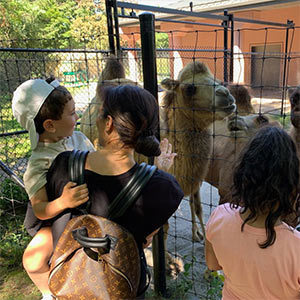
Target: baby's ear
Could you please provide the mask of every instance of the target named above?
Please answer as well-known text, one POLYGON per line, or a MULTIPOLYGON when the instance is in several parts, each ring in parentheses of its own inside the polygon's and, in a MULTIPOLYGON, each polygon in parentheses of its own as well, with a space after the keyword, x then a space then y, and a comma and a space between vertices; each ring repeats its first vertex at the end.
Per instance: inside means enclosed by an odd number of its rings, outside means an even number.
POLYGON ((56 129, 54 125, 53 120, 49 119, 47 119, 43 122, 43 126, 45 130, 46 131, 52 133, 53 133, 57 130, 56 129))

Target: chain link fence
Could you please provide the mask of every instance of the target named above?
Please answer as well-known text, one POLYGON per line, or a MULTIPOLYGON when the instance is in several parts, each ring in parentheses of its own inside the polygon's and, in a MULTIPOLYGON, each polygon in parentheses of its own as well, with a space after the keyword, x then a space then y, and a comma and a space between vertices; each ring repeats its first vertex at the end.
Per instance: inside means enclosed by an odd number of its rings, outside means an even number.
MULTIPOLYGON (((177 79, 179 72, 188 63, 200 60, 206 64, 215 78, 228 84, 224 78, 224 72, 232 75, 232 82, 246 87, 252 97, 252 103, 257 117, 264 113, 273 120, 280 122, 288 130, 290 126, 289 116, 288 87, 299 85, 299 76, 294 76, 300 68, 300 53, 292 51, 294 43, 300 42, 300 31, 298 27, 294 28, 287 53, 284 48, 285 38, 285 29, 265 28, 234 30, 234 36, 236 41, 231 58, 224 55, 222 29, 178 31, 159 31, 167 36, 168 48, 158 48, 156 52, 157 72, 158 83, 167 78, 177 79), (250 48, 245 49, 242 41, 251 40, 255 34, 255 43, 249 43, 250 48), (280 35, 278 44, 268 40, 273 34, 280 35), (188 41, 183 46, 177 36, 183 36, 188 41)), ((109 54, 109 50, 81 49, 50 49, 0 48, 0 161, 21 179, 31 153, 28 135, 19 125, 12 115, 11 106, 12 94, 18 85, 31 78, 45 78, 52 74, 65 86, 69 89, 75 100, 77 113, 81 116, 95 95, 96 86, 100 74, 104 67, 109 54)), ((192 239, 192 220, 189 204, 189 199, 185 197, 179 209, 170 220, 170 229, 168 233, 167 251, 171 258, 170 277, 168 277, 168 285, 177 291, 175 298, 187 295, 192 298, 219 299, 222 283, 217 276, 208 281, 204 277, 206 268, 204 254, 204 243, 192 239)), ((22 188, 12 180, 8 174, 0 168, 0 214, 1 218, 0 237, 1 248, 0 253, 2 258, 16 240, 20 242, 19 255, 30 238, 25 236, 22 224, 28 199, 22 188)), ((122 57, 126 72, 126 77, 142 85, 143 81, 142 63, 139 33, 133 33, 131 37, 133 41, 131 48, 123 41, 122 57)), ((211 212, 219 201, 218 191, 212 182, 203 182, 200 191, 204 223, 206 223, 211 212)), ((220 136, 237 144, 237 135, 227 130, 227 123, 224 122, 219 132, 217 127, 212 126, 213 143, 212 154, 206 159, 210 161, 225 161, 233 164, 225 154, 216 158, 217 141, 220 136)), ((174 105, 172 110, 198 110, 196 106, 188 104, 188 108, 174 105)), ((183 129, 176 119, 173 130, 174 136, 183 129)), ((159 100, 163 110, 163 88, 159 87, 159 100)), ((197 87, 203 87, 203 83, 198 83, 196 79, 191 82, 197 87)), ((242 137, 246 141, 249 137, 246 131, 242 137)), ((196 124, 198 120, 194 119, 192 123, 196 124)), ((193 99, 195 104, 199 99, 193 99)), ((197 226, 201 226, 197 219, 197 226)), ((175 145, 174 152, 178 150, 175 145)))

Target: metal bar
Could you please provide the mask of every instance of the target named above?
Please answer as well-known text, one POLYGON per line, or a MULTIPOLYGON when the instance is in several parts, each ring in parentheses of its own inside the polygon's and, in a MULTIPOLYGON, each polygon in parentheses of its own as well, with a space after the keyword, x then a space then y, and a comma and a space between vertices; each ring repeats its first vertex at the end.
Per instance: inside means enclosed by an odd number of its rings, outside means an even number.
POLYGON ((281 27, 289 27, 289 25, 281 23, 273 22, 266 21, 254 20, 243 18, 234 18, 234 21, 248 23, 259 24, 263 25, 267 25, 281 27))
POLYGON ((21 187, 24 189, 25 189, 25 187, 23 181, 8 167, 0 160, 0 167, 2 170, 3 171, 16 183, 21 187))
MULTIPOLYGON (((211 13, 195 12, 173 9, 144 5, 140 5, 126 2, 123 2, 117 1, 117 6, 122 8, 138 9, 136 10, 148 11, 164 13, 176 15, 189 16, 196 17, 212 19, 225 20, 227 19, 224 16, 212 14, 211 13)), ((266 21, 255 20, 243 18, 235 18, 235 21, 239 21, 241 22, 259 24, 277 26, 282 27, 286 27, 290 25, 288 25, 283 23, 279 23, 266 21)))
MULTIPOLYGON (((154 14, 145 12, 139 15, 140 24, 141 40, 142 58, 143 72, 144 88, 150 92, 158 100, 157 72, 156 61, 155 28, 155 18, 154 14)), ((166 294, 166 281, 165 262, 164 243, 164 239, 162 229, 160 229, 160 233, 156 234, 153 239, 152 248, 154 264, 154 287, 155 291, 158 295, 165 296, 166 294)), ((148 162, 153 164, 154 160, 152 157, 150 161, 150 158, 148 162)), ((159 127, 157 133, 159 139, 159 127)))
POLYGON ((112 5, 111 0, 105 0, 106 11, 107 21, 107 26, 109 42, 110 51, 114 54, 115 54, 114 34, 113 27, 112 10, 112 5))
POLYGON ((194 12, 181 10, 165 8, 152 6, 146 5, 140 5, 132 3, 124 2, 117 1, 117 6, 123 8, 135 9, 145 11, 157 12, 171 14, 177 15, 188 16, 204 18, 214 19, 221 20, 225 20, 224 16, 211 14, 207 13, 194 12))
POLYGON ((102 53, 106 54, 110 52, 110 50, 96 50, 78 49, 50 49, 32 48, 0 48, 0 52, 38 52, 53 53, 60 52, 64 53, 68 52, 79 53, 102 53))
POLYGON ((231 31, 230 33, 231 33, 230 56, 230 70, 229 79, 232 84, 233 81, 233 72, 234 70, 233 65, 234 59, 233 61, 234 45, 234 26, 233 15, 231 14, 229 14, 230 27, 231 31))
MULTIPOLYGON (((288 49, 289 33, 290 27, 287 27, 286 32, 285 48, 284 59, 283 77, 282 87, 283 85, 282 94, 281 111, 281 115, 283 115, 284 106, 284 102, 286 91, 286 82, 287 64, 287 55, 288 49)), ((287 24, 288 24, 292 21, 288 20, 287 19, 287 24)))
POLYGON ((114 17, 115 33, 116 45, 117 53, 118 58, 120 54, 120 37, 119 30, 118 13, 118 9, 116 4, 116 0, 111 0, 113 1, 114 17))
MULTIPOLYGON (((156 49, 156 51, 161 52, 177 51, 180 52, 204 52, 202 53, 211 52, 213 53, 218 52, 223 53, 224 51, 224 49, 215 49, 217 50, 209 49, 185 49, 167 48, 162 48, 160 49, 156 49)), ((121 49, 125 51, 141 51, 141 48, 134 48, 122 47, 121 49)))
MULTIPOLYGON (((228 21, 226 20, 225 19, 222 23, 222 24, 224 28, 224 71, 224 77, 223 79, 225 87, 228 83, 228 67, 227 63, 228 55, 227 50, 228 52, 228 21)), ((224 10, 224 16, 228 16, 228 11, 226 10, 224 10)))
MULTIPOLYGON (((173 23, 188 24, 196 25, 207 26, 219 27, 222 28, 222 25, 217 24, 205 23, 199 22, 185 21, 169 19, 161 18, 156 18, 155 20, 157 21, 173 23)), ((118 17, 123 18, 134 19, 138 19, 138 16, 123 15, 119 14, 118 17)), ((127 23, 126 26, 133 25, 136 23, 134 22, 130 23, 127 23)))

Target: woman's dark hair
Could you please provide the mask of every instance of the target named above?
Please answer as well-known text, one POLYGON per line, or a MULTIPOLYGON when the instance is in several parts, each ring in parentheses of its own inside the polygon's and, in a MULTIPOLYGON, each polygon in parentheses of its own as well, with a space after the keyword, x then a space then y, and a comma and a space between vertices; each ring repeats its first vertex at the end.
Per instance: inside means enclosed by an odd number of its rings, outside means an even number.
POLYGON ((274 243, 276 239, 276 233, 274 229, 275 224, 278 219, 283 219, 292 214, 297 215, 296 208, 296 197, 298 188, 299 174, 299 161, 297 155, 296 147, 290 136, 282 129, 275 127, 266 126, 259 130, 245 148, 240 157, 233 176, 233 189, 231 207, 242 207, 242 213, 249 209, 250 214, 243 223, 241 229, 243 231, 244 226, 248 221, 256 219, 259 215, 263 214, 267 215, 265 222, 267 240, 259 245, 262 248, 266 248, 274 243))
MULTIPOLYGON (((43 125, 44 121, 48 119, 56 120, 60 120, 62 116, 64 109, 66 103, 72 99, 70 92, 66 88, 62 86, 58 86, 50 93, 44 102, 34 120, 35 125, 37 133, 41 134, 45 131, 43 125)), ((56 78, 52 76, 45 81, 50 84, 56 78)))
POLYGON ((121 85, 117 86, 109 86, 103 89, 103 112, 102 117, 106 118, 109 114, 113 119, 113 123, 124 145, 134 148, 135 151, 146 156, 159 156, 161 152, 160 150, 159 143, 155 135, 158 129, 159 115, 159 110, 157 102, 153 95, 146 90, 137 86, 131 85, 121 85))

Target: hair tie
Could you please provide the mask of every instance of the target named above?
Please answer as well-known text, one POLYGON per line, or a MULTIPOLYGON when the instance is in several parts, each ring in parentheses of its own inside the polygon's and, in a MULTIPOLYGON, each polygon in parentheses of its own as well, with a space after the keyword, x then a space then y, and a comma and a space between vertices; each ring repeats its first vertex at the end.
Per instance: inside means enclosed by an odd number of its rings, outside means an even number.
POLYGON ((54 80, 51 82, 50 81, 50 85, 51 85, 55 88, 57 88, 60 84, 58 80, 56 79, 54 80))

